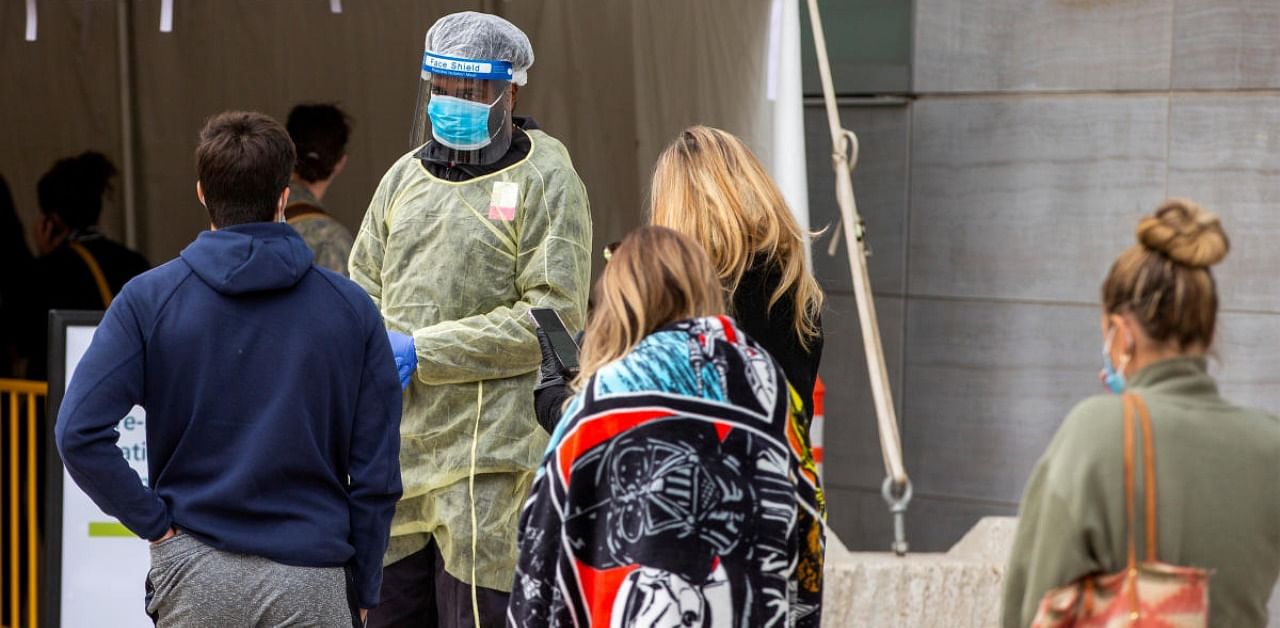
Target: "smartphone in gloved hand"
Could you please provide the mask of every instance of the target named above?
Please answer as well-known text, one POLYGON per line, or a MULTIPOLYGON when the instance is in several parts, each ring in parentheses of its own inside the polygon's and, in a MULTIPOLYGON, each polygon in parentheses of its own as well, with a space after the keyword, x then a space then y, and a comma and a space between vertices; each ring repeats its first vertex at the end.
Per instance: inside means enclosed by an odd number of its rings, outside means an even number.
POLYGON ((579 348, 556 311, 551 308, 531 308, 529 313, 534 323, 549 339, 556 358, 564 371, 576 371, 579 367, 578 356, 579 348))

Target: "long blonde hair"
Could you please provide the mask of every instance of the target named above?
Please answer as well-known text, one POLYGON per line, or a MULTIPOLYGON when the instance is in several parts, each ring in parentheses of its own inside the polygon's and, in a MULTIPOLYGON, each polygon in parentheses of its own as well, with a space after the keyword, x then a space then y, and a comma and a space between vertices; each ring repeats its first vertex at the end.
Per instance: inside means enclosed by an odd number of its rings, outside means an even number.
POLYGON ((1213 341, 1218 305, 1218 295, 1210 267, 1223 260, 1229 251, 1229 241, 1217 216, 1205 210, 1193 201, 1175 198, 1165 201, 1152 215, 1143 217, 1138 223, 1136 234, 1138 242, 1122 253, 1113 264, 1102 288, 1103 306, 1108 314, 1131 313, 1151 339, 1157 342, 1176 342, 1180 349, 1196 346, 1207 349, 1213 341))
POLYGON ((580 361, 581 367, 575 385, 580 387, 600 368, 626 355, 645 337, 660 327, 675 321, 723 313, 724 305, 722 289, 707 255, 697 243, 674 230, 655 226, 644 226, 625 237, 613 253, 594 287, 594 308, 587 323, 580 361))
POLYGON ((769 311, 780 300, 789 295, 794 299, 792 326, 804 347, 819 331, 817 322, 825 295, 806 266, 805 249, 808 237, 797 224, 779 190, 750 149, 739 138, 722 130, 701 126, 687 128, 659 157, 651 184, 650 215, 653 224, 669 227, 692 237, 709 253, 723 288, 731 295, 736 291, 743 276, 759 255, 764 255, 764 264, 778 268, 781 279, 772 292, 767 305, 769 311))

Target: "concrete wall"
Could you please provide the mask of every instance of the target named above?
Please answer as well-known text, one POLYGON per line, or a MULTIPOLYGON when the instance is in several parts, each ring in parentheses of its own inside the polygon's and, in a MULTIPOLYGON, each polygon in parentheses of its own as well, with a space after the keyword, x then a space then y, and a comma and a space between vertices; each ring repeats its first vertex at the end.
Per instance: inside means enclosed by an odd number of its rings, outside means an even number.
MULTIPOLYGON (((1272 278, 1280 258, 1280 176, 1280 6, 1270 0, 1132 0, 1128 1, 916 0, 913 21, 912 87, 897 104, 849 99, 842 110, 844 125, 858 133, 863 152, 854 183, 874 254, 869 264, 916 498, 907 518, 913 549, 944 551, 982 516, 1015 514, 1025 479, 1063 417, 1075 402, 1099 391, 1098 287, 1112 259, 1131 242, 1137 217, 1171 194, 1192 197, 1221 215, 1234 248, 1218 272, 1223 302, 1215 372, 1230 399, 1280 411, 1280 366, 1266 349, 1280 341, 1280 285, 1272 278)), ((832 524, 851 549, 883 550, 890 543, 890 518, 877 492, 883 475, 844 253, 826 257, 826 237, 815 248, 815 269, 831 297, 824 321, 828 336, 822 373, 828 385, 827 476, 832 524)), ((820 108, 809 108, 808 119, 813 225, 836 220, 825 125, 820 108)), ((829 24, 829 37, 840 37, 840 24, 829 24)))

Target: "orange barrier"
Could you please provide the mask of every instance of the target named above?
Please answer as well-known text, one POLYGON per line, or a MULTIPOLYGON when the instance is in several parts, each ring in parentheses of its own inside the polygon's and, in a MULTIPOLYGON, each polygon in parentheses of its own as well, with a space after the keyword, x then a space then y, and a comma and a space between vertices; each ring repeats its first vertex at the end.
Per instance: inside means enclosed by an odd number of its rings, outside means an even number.
POLYGON ((47 396, 48 385, 44 382, 0 378, 0 402, 7 410, 7 442, 4 490, 8 506, 7 535, 8 559, 4 574, 8 585, 5 592, 9 604, 5 625, 9 628, 35 628, 38 624, 38 541, 37 494, 38 462, 37 453, 39 409, 47 396))
POLYGON ((824 435, 825 413, 825 400, 826 388, 820 377, 816 379, 813 397, 814 411, 810 429, 810 443, 814 460, 818 467, 820 478, 822 474, 824 458, 824 435))

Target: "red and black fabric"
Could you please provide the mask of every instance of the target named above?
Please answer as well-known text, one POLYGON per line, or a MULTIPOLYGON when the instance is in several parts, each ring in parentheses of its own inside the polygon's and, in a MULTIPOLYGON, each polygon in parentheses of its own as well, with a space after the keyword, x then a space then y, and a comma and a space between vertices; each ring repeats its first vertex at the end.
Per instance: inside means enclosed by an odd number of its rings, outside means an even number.
POLYGON ((507 621, 513 626, 819 626, 822 585, 824 501, 810 452, 801 403, 774 360, 726 317, 714 317, 676 323, 650 335, 632 353, 599 371, 570 405, 557 431, 521 518, 521 550, 507 621))

